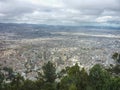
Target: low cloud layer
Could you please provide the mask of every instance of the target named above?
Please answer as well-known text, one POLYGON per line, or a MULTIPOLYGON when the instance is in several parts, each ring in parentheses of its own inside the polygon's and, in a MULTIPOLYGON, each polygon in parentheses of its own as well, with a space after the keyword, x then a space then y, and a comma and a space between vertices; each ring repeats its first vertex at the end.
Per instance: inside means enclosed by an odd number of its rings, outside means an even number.
POLYGON ((66 24, 75 25, 85 22, 84 23, 94 22, 103 23, 116 22, 120 23, 120 0, 0 0, 0 22, 4 22, 21 23, 30 23, 49 24, 58 24, 62 25, 66 24))

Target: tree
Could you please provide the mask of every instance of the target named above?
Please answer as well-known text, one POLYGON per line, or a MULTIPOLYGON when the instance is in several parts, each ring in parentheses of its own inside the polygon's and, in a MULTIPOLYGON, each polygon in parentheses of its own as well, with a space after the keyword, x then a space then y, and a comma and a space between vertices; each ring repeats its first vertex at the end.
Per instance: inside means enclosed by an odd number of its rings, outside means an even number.
POLYGON ((120 90, 120 77, 116 77, 112 78, 110 85, 109 84, 110 89, 108 90, 120 90))
POLYGON ((86 90, 88 88, 89 84, 88 78, 88 74, 83 67, 82 70, 80 72, 79 81, 79 85, 78 83, 79 90, 86 90))
POLYGON ((15 76, 14 73, 15 73, 12 68, 8 67, 3 67, 3 71, 7 73, 7 75, 5 75, 6 77, 5 76, 6 80, 8 80, 12 81, 15 76))
POLYGON ((120 54, 118 53, 114 53, 112 56, 112 57, 116 62, 116 64, 120 64, 120 54))
POLYGON ((43 74, 43 78, 45 78, 46 82, 54 83, 53 82, 55 81, 56 77, 56 69, 54 65, 53 66, 53 62, 52 64, 49 60, 48 63, 47 63, 42 67, 44 75, 43 74))
POLYGON ((67 70, 67 74, 71 77, 76 77, 77 78, 79 76, 80 72, 80 68, 77 63, 75 65, 71 67, 67 70))
POLYGON ((56 88, 55 83, 46 82, 45 84, 44 82, 44 88, 43 86, 42 90, 56 90, 56 88))
POLYGON ((68 90, 74 88, 70 86, 73 85, 77 88, 76 85, 78 85, 79 78, 80 74, 80 69, 78 65, 78 64, 73 65, 75 66, 70 67, 66 67, 66 70, 62 70, 64 71, 64 74, 62 75, 64 75, 61 80, 60 85, 60 90, 68 90))
POLYGON ((73 79, 72 78, 68 76, 66 76, 62 77, 62 78, 59 85, 59 90, 69 90, 69 88, 71 85, 72 83, 73 85, 73 79))
POLYGON ((72 84, 69 88, 69 90, 77 90, 77 89, 76 85, 72 84))
POLYGON ((44 86, 45 83, 42 77, 38 78, 37 77, 37 81, 35 83, 37 87, 41 90, 44 86))
POLYGON ((12 90, 19 90, 19 89, 23 83, 24 82, 24 78, 18 73, 16 73, 15 77, 13 79, 10 84, 11 84, 12 88, 12 90))
POLYGON ((34 81, 28 80, 29 79, 25 80, 21 87, 20 86, 20 90, 39 90, 39 89, 34 81))
POLYGON ((3 84, 2 86, 3 82, 4 78, 5 78, 3 73, 1 72, 1 68, 0 71, 0 90, 2 90, 3 84))
POLYGON ((86 90, 88 85, 88 75, 86 71, 85 72, 84 67, 81 71, 80 68, 77 63, 76 65, 75 63, 75 65, 71 67, 67 67, 66 70, 66 76, 65 76, 61 79, 60 86, 60 90, 67 90, 71 89, 72 90, 72 88, 77 88, 74 90, 78 89, 76 90, 86 90))
POLYGON ((43 72, 44 73, 40 73, 40 71, 38 74, 37 81, 35 82, 37 86, 37 88, 38 86, 40 90, 54 90, 56 87, 55 79, 57 78, 56 69, 53 63, 49 61, 48 62, 44 64, 42 68, 43 72))
POLYGON ((118 53, 114 53, 112 56, 113 59, 115 60, 116 64, 114 67, 112 64, 111 68, 105 69, 110 72, 115 76, 119 76, 120 72, 120 54, 118 53))
POLYGON ((94 89, 93 90, 108 90, 108 89, 104 87, 107 86, 108 82, 110 81, 110 77, 109 73, 105 70, 98 64, 94 66, 91 68, 89 75, 90 81, 90 82, 94 89), (106 89, 104 89, 104 88, 105 88, 106 89))

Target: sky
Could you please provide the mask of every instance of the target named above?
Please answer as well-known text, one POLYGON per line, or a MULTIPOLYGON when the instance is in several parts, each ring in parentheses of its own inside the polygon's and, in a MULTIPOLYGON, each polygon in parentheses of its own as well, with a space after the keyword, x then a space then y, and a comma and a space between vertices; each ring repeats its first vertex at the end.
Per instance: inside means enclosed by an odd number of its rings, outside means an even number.
POLYGON ((100 23, 110 25, 120 25, 120 0, 0 0, 0 22, 3 23, 23 23, 42 24, 46 24, 65 25, 78 25, 82 23, 86 24, 93 23, 100 23))

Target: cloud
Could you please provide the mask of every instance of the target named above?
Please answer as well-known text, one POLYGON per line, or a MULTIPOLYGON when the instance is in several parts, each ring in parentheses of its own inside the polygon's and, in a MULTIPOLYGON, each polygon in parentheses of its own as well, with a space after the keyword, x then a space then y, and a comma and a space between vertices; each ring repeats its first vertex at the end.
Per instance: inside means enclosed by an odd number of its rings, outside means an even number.
POLYGON ((102 16, 104 17, 99 17, 95 20, 98 22, 105 22, 113 18, 111 17, 113 16, 102 16))
POLYGON ((80 9, 98 9, 96 10, 110 9, 116 10, 120 9, 119 6, 120 8, 120 4, 119 0, 98 0, 100 1, 96 0, 68 0, 70 1, 66 0, 63 0, 68 7, 70 7, 80 9))
POLYGON ((0 0, 0 22, 12 22, 29 23, 33 23, 52 24, 78 24, 82 22, 104 22, 115 21, 120 22, 118 19, 120 18, 120 0, 0 0))

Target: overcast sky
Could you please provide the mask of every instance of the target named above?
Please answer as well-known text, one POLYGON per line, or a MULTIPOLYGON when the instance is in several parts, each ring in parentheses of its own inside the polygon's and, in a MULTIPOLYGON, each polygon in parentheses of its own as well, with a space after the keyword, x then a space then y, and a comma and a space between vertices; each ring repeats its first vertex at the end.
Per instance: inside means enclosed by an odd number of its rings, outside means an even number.
POLYGON ((86 23, 95 22, 101 23, 120 22, 120 0, 0 0, 0 22, 25 23, 30 23, 49 24, 59 24, 61 25, 66 24, 74 25, 82 23, 86 23))

